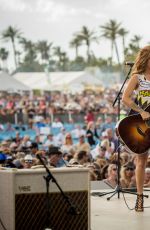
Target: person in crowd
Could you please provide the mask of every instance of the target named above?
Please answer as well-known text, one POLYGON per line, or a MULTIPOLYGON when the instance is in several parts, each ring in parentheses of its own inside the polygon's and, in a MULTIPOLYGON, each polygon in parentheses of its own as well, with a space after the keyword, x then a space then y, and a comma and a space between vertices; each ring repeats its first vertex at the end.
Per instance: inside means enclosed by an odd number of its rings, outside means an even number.
POLYGON ((55 138, 54 137, 52 133, 50 134, 49 135, 48 133, 47 138, 43 144, 43 146, 45 149, 49 149, 47 148, 52 145, 55 146, 56 144, 55 138))
POLYGON ((38 144, 36 142, 32 142, 30 147, 31 153, 31 154, 34 158, 38 150, 38 144))
POLYGON ((81 136, 83 135, 84 137, 86 135, 86 131, 80 126, 82 125, 77 125, 76 124, 75 129, 72 130, 71 133, 73 137, 77 139, 81 136))
POLYGON ((53 127, 51 128, 63 128, 63 124, 60 120, 59 118, 55 118, 54 121, 53 121, 51 126, 53 127))
POLYGON ((62 152, 59 147, 54 146, 50 146, 52 147, 49 147, 48 154, 48 164, 49 166, 58 167, 62 167, 66 166, 66 165, 63 159, 62 158, 62 152), (63 164, 59 164, 61 163, 63 162, 63 164))
POLYGON ((115 124, 112 120, 112 117, 111 116, 107 116, 105 121, 102 126, 102 132, 106 130, 107 129, 112 129, 114 133, 115 128, 115 124))
POLYGON ((29 135, 25 135, 22 140, 18 148, 20 149, 25 148, 30 148, 31 144, 30 136, 29 135))
POLYGON ((102 133, 102 136, 101 147, 105 148, 104 147, 106 148, 105 158, 108 159, 111 157, 115 150, 115 147, 114 142, 110 139, 109 138, 108 130, 106 130, 106 131, 102 133))
POLYGON ((15 137, 14 136, 13 141, 18 145, 19 145, 22 139, 21 134, 20 136, 20 132, 17 131, 15 137))
POLYGON ((17 125, 16 124, 14 128, 18 131, 25 131, 26 129, 25 125, 21 122, 19 121, 17 125))
POLYGON ((36 134, 35 139, 34 141, 39 145, 37 146, 41 146, 42 145, 45 138, 45 136, 43 135, 37 135, 36 134))
POLYGON ((100 158, 102 159, 106 159, 106 155, 105 157, 106 153, 106 147, 101 145, 101 143, 100 143, 98 144, 97 144, 95 148, 92 150, 91 151, 92 158, 95 160, 95 159, 100 158))
POLYGON ((150 168, 150 156, 149 154, 146 164, 146 168, 150 168))
POLYGON ((67 132, 69 133, 66 133, 65 140, 62 146, 61 145, 61 150, 64 154, 66 152, 69 153, 71 151, 75 151, 74 144, 73 146, 73 141, 71 133, 67 132))
POLYGON ((87 151, 85 152, 90 153, 90 147, 89 143, 85 141, 85 137, 82 133, 79 137, 79 141, 74 147, 76 151, 76 152, 83 151, 87 151))
POLYGON ((14 129, 12 125, 10 122, 7 122, 5 129, 5 131, 15 131, 15 127, 14 129))
POLYGON ((16 168, 20 169, 23 168, 22 160, 24 159, 25 155, 25 153, 23 152, 17 152, 15 155, 14 159, 13 160, 14 165, 15 163, 16 168))
POLYGON ((131 154, 130 154, 124 149, 122 149, 121 153, 120 151, 120 156, 122 160, 122 165, 124 165, 128 163, 131 159, 131 154))
POLYGON ((85 118, 87 122, 87 123, 92 122, 94 122, 94 115, 91 109, 87 111, 85 118))
POLYGON ((86 151, 79 151, 77 154, 77 160, 78 164, 82 165, 86 165, 84 164, 88 163, 88 155, 86 151))
POLYGON ((93 147, 96 145, 96 139, 99 139, 99 137, 97 133, 97 131, 94 125, 94 122, 92 121, 90 121, 87 126, 86 135, 88 142, 92 148, 93 147))
POLYGON ((73 159, 73 155, 70 153, 65 152, 64 154, 63 152, 63 158, 67 164, 70 164, 70 160, 73 159))
POLYGON ((27 109, 28 120, 31 125, 33 122, 34 117, 36 113, 36 110, 31 100, 29 103, 29 105, 27 109))
MULTIPOLYGON (((124 104, 128 106, 128 108, 135 112, 135 113, 139 113, 141 117, 141 119, 146 120, 150 119, 150 113, 144 110, 146 105, 147 107, 150 103, 150 95, 145 93, 148 92, 150 88, 150 45, 143 47, 140 51, 139 51, 135 60, 135 63, 133 67, 131 77, 128 82, 127 86, 124 91, 123 93, 122 100, 124 104), (132 99, 134 94, 136 90, 136 102, 132 99)), ((144 154, 137 154, 136 171, 137 196, 136 204, 135 207, 135 211, 140 212, 144 211, 144 207, 143 202, 144 204, 143 193, 143 189, 145 174, 145 170, 148 154, 148 152, 144 154)))
POLYGON ((0 131, 4 131, 4 129, 5 129, 3 124, 1 122, 0 125, 0 131))
POLYGON ((118 145, 118 140, 115 135, 112 128, 107 128, 105 132, 107 133, 107 135, 110 145, 112 149, 112 151, 117 151, 118 145))
MULTIPOLYGON (((103 167, 109 163, 105 160, 107 159, 99 158, 98 156, 96 160, 95 158, 94 164, 95 162, 98 166, 99 164, 100 170, 101 168, 101 172, 102 174, 102 169, 105 168, 103 167)), ((103 177, 103 179, 104 179, 104 178, 103 177)))
POLYGON ((35 158, 33 158, 31 154, 27 154, 22 160, 21 158, 21 164, 22 164, 24 169, 29 169, 33 166, 35 165, 35 158))
POLYGON ((104 182, 110 186, 110 187, 115 188, 117 184, 117 166, 114 164, 110 164, 108 167, 108 174, 107 178, 103 180, 104 182))
POLYGON ((103 161, 104 165, 102 168, 101 173, 102 180, 109 178, 108 177, 108 171, 109 163, 104 163, 103 161))
POLYGON ((98 180, 98 174, 96 170, 96 166, 93 164, 88 164, 85 166, 89 169, 90 177, 90 181, 94 181, 98 180))
POLYGON ((101 136, 103 129, 103 118, 100 116, 99 116, 96 121, 95 124, 97 130, 98 136, 101 136))
POLYGON ((101 168, 99 164, 97 163, 99 162, 94 162, 92 163, 94 171, 94 172, 96 175, 96 180, 101 180, 101 168))
POLYGON ((66 130, 63 126, 60 130, 61 131, 57 134, 56 138, 56 142, 57 144, 55 145, 62 146, 63 142, 64 144, 66 134, 66 130))
POLYGON ((135 167, 133 163, 132 162, 128 162, 128 163, 121 167, 121 170, 120 175, 121 173, 120 183, 122 188, 134 188, 136 187, 135 174, 135 167))
POLYGON ((7 158, 6 156, 7 155, 1 152, 0 153, 0 169, 2 169, 5 163, 7 158))

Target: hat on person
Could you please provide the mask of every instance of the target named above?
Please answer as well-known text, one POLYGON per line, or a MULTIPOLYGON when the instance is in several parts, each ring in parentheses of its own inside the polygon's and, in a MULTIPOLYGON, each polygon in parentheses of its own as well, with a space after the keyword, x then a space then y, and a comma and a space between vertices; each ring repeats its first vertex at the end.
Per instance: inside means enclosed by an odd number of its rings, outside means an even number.
POLYGON ((57 154, 58 155, 62 155, 62 153, 59 147, 55 146, 51 146, 50 148, 49 146, 48 155, 52 155, 57 154))
POLYGON ((31 154, 27 154, 24 158, 25 161, 32 161, 33 159, 33 158, 31 154))
POLYGON ((5 154, 4 153, 0 153, 0 163, 3 163, 7 158, 5 154))
POLYGON ((128 169, 133 169, 134 171, 135 167, 135 164, 134 166, 133 162, 129 162, 125 164, 124 167, 128 169))

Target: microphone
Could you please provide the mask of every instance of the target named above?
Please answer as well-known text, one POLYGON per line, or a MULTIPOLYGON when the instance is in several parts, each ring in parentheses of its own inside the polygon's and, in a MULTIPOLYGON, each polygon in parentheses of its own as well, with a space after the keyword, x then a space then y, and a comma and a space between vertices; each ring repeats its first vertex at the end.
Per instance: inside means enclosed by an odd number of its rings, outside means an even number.
POLYGON ((125 62, 125 65, 128 65, 132 67, 135 63, 133 62, 127 62, 129 61, 125 62))

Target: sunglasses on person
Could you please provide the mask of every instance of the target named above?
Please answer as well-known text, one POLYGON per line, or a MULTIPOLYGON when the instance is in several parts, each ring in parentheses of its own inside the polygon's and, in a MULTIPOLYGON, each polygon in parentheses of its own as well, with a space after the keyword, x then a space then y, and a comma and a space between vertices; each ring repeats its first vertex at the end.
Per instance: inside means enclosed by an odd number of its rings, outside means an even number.
POLYGON ((34 162, 31 160, 25 160, 25 163, 32 164, 34 162))
POLYGON ((134 171, 134 168, 126 168, 126 171, 134 171))

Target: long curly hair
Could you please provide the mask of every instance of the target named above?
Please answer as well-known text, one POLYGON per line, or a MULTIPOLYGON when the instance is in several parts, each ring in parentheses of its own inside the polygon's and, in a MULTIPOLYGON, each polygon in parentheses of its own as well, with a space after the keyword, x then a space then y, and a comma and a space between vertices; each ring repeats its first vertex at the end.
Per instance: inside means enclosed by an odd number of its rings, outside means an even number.
POLYGON ((150 45, 149 45, 147 46, 146 46, 139 51, 135 60, 135 63, 132 70, 132 74, 143 74, 145 72, 147 65, 147 63, 150 58, 150 45))

